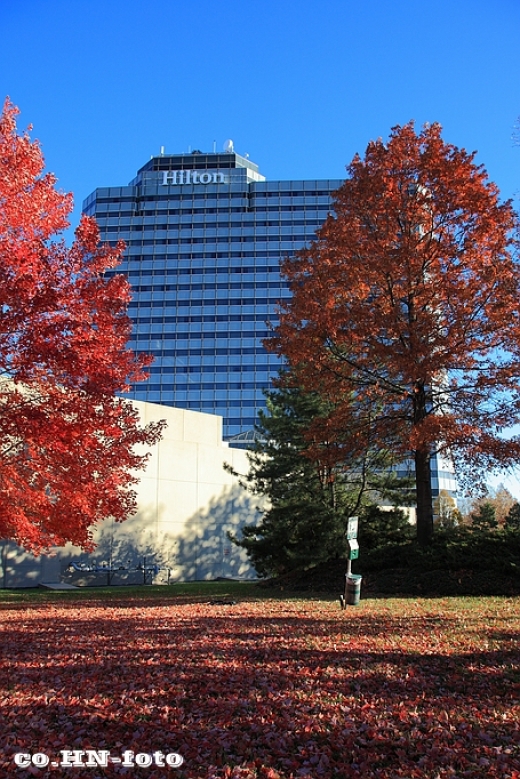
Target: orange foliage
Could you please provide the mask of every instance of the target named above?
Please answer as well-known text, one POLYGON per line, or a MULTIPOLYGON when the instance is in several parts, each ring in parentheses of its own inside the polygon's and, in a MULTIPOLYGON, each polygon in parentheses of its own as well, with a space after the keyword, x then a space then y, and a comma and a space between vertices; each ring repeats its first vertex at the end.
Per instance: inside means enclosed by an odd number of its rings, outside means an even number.
POLYGON ((500 203, 498 190, 470 153, 442 141, 440 125, 425 126, 417 135, 412 123, 393 129, 388 143, 370 142, 363 160, 357 155, 347 169, 349 177, 335 195, 334 211, 319 231, 315 243, 284 263, 283 269, 293 295, 281 312, 280 325, 267 346, 285 357, 307 386, 325 386, 329 395, 348 398, 343 413, 336 414, 338 437, 344 427, 371 424, 371 439, 402 456, 415 459, 418 488, 418 530, 427 541, 433 531, 429 471, 430 456, 436 450, 464 453, 468 461, 480 468, 517 461, 520 454, 520 439, 501 435, 519 420, 520 330, 520 271, 515 257, 518 249, 518 220, 510 202, 500 203))

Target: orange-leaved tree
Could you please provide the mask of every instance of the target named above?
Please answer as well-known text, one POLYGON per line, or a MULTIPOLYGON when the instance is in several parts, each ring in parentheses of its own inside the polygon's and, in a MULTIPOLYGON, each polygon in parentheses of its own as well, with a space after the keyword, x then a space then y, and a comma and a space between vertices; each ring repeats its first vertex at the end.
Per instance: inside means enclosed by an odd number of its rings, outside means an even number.
POLYGON ((520 420, 520 271, 517 260, 519 222, 510 202, 500 202, 499 193, 473 155, 442 140, 440 125, 426 125, 418 134, 411 123, 393 128, 386 144, 381 139, 368 145, 364 159, 356 156, 347 168, 348 178, 335 195, 333 211, 317 234, 316 242, 282 264, 293 295, 280 311, 280 323, 268 345, 298 370, 303 383, 311 387, 327 386, 327 393, 346 398, 345 409, 337 408, 326 429, 329 440, 334 426, 340 439, 344 428, 360 429, 370 424, 371 442, 415 462, 418 541, 427 545, 433 536, 431 457, 438 451, 456 458, 460 454, 478 469, 513 464, 520 457, 520 439, 506 432, 520 420))
POLYGON ((35 552, 70 541, 87 549, 92 547, 92 527, 107 516, 121 521, 135 510, 135 472, 146 464, 145 450, 160 437, 162 424, 142 426, 137 412, 130 402, 117 397, 132 382, 145 378, 146 359, 138 358, 126 345, 132 328, 126 310, 130 295, 128 282, 120 275, 105 277, 105 271, 119 263, 123 247, 99 247, 96 222, 83 217, 70 248, 58 235, 67 227, 72 205, 71 197, 57 191, 55 177, 45 173, 41 148, 26 133, 18 134, 16 124, 17 109, 6 99, 0 122, 0 538, 10 539, 35 552))

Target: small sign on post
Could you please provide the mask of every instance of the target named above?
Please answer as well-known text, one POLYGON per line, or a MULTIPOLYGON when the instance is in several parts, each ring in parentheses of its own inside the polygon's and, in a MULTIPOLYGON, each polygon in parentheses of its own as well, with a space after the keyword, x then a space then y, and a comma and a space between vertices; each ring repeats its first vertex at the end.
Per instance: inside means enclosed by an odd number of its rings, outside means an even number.
POLYGON ((356 516, 348 519, 346 538, 349 541, 357 538, 358 532, 358 517, 356 516))

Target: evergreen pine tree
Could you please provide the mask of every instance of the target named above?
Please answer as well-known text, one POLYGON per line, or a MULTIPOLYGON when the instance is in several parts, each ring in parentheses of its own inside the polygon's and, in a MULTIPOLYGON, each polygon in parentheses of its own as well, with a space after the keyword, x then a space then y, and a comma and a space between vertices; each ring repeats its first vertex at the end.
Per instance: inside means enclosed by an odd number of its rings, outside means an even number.
POLYGON ((505 519, 505 529, 513 531, 518 532, 520 531, 520 505, 517 501, 510 509, 505 519))
POLYGON ((472 529, 476 531, 487 532, 498 528, 498 523, 496 517, 496 512, 495 508, 491 503, 486 501, 479 506, 477 512, 471 515, 472 525, 472 529))
POLYGON ((313 437, 313 422, 330 415, 334 403, 315 392, 305 392, 288 374, 282 372, 276 388, 266 393, 268 411, 260 412, 254 449, 249 453, 250 469, 242 481, 245 487, 254 494, 267 497, 267 507, 257 524, 243 527, 241 539, 231 536, 233 541, 246 550, 259 575, 281 574, 293 570, 304 570, 326 560, 346 556, 345 532, 348 518, 358 513, 362 504, 383 493, 395 497, 403 483, 388 468, 388 458, 383 451, 372 452, 361 461, 338 463, 336 453, 332 453, 318 424, 319 438, 313 437))

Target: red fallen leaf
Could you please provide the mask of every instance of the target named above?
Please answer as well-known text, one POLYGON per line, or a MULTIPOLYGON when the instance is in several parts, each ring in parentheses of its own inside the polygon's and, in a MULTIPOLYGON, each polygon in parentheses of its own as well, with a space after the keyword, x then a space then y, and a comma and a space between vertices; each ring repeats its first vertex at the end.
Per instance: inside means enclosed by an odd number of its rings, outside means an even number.
MULTIPOLYGON (((0 776, 21 777, 10 756, 25 750, 59 753, 61 749, 109 749, 115 756, 130 748, 138 752, 177 752, 183 756, 182 779, 369 779, 430 779, 437 773, 448 779, 447 767, 466 778, 505 779, 520 771, 518 750, 520 703, 511 682, 520 659, 518 645, 509 638, 520 635, 519 602, 496 599, 462 603, 466 625, 457 620, 457 601, 366 601, 347 616, 328 602, 254 602, 237 604, 232 613, 220 616, 204 604, 177 603, 169 597, 146 608, 121 596, 108 610, 93 598, 80 609, 66 602, 52 611, 40 607, 0 609, 0 647, 9 647, 8 663, 0 663, 0 716, 9 759, 0 764, 0 776), (481 650, 481 634, 487 635, 495 650, 481 650), (434 645, 436 650, 423 655, 418 647, 434 645)), ((164 777, 164 768, 126 769, 135 779, 164 777)), ((74 779, 93 779, 92 768, 74 768, 74 779)), ((107 776, 124 775, 121 767, 106 768, 107 776)))
POLYGON ((280 774, 272 768, 261 767, 259 776, 263 779, 281 779, 280 774))

